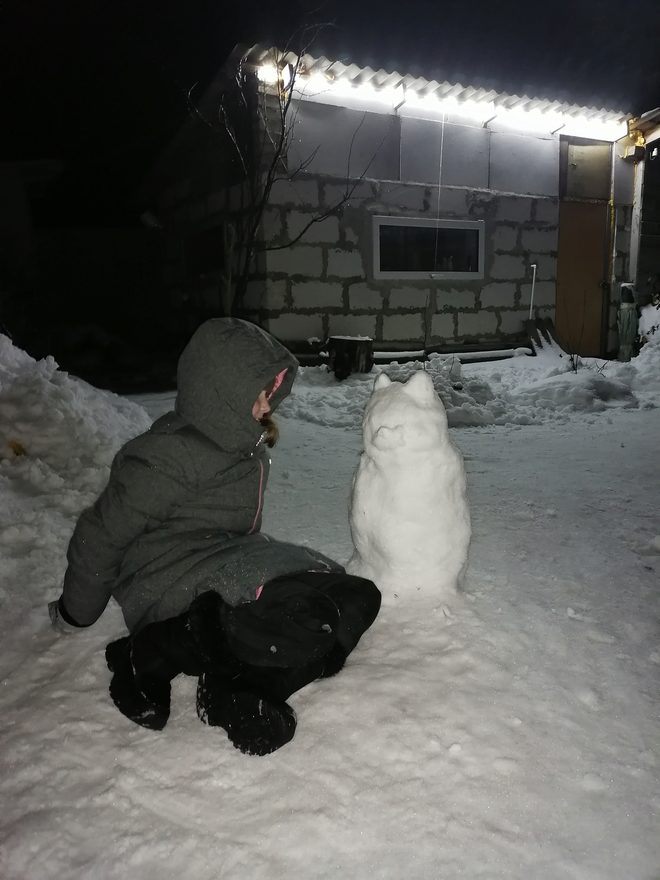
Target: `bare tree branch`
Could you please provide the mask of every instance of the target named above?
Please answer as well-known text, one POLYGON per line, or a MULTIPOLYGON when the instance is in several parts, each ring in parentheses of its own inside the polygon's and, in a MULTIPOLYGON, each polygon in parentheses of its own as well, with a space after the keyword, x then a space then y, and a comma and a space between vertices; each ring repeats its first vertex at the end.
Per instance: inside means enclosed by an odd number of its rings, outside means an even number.
MULTIPOLYGON (((338 214, 364 178, 388 135, 388 130, 357 179, 351 177, 351 166, 358 135, 367 118, 365 113, 352 135, 347 158, 346 181, 342 195, 331 207, 316 212, 293 239, 282 245, 266 245, 259 241, 260 228, 275 185, 285 181, 292 184, 312 166, 321 146, 317 145, 307 156, 297 161, 294 168, 288 165, 304 89, 295 88, 304 69, 304 59, 314 41, 330 23, 315 24, 306 22, 292 34, 282 50, 274 51, 272 60, 279 72, 287 65, 291 75, 285 85, 280 77, 272 88, 256 82, 256 72, 241 59, 218 105, 218 124, 232 145, 242 174, 241 192, 247 201, 232 217, 233 235, 231 239, 236 270, 231 277, 234 288, 232 298, 232 313, 240 313, 244 296, 256 256, 265 252, 284 249, 297 243, 312 226, 338 214)), ((193 85, 189 93, 189 105, 193 113, 213 128, 192 100, 193 85)))

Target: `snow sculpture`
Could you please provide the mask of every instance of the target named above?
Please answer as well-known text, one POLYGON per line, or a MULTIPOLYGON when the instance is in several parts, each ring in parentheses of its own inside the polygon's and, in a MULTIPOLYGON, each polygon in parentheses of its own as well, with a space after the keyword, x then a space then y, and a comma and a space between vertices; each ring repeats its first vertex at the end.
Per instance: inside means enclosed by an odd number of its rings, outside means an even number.
POLYGON ((419 370, 404 384, 391 381, 384 372, 378 376, 363 418, 363 450, 353 483, 350 513, 350 525, 355 550, 347 566, 348 572, 372 579, 381 589, 385 601, 416 594, 421 591, 442 601, 451 598, 466 567, 471 530, 463 458, 449 438, 446 412, 427 373, 419 370))

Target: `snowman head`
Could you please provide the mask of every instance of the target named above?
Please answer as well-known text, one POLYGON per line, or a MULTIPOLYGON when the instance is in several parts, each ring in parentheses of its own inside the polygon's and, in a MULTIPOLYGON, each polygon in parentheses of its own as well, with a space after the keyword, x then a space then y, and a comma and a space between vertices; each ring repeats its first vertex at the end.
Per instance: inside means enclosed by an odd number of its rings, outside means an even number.
POLYGON ((373 392, 367 404, 363 422, 364 450, 376 457, 381 454, 425 451, 448 441, 447 418, 442 402, 436 393, 430 376, 423 371, 416 371, 406 383, 392 382, 385 373, 380 373, 375 382, 373 392))

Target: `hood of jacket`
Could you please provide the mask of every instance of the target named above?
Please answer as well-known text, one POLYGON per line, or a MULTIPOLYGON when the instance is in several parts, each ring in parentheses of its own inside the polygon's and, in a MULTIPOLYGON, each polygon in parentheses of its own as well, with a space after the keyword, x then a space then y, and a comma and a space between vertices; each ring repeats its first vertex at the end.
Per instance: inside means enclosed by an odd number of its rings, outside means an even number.
POLYGON ((286 375, 270 400, 272 412, 290 392, 298 367, 297 359, 279 342, 259 327, 244 320, 232 318, 220 318, 207 321, 198 328, 185 348, 178 362, 176 411, 182 418, 211 439, 220 447, 230 452, 251 451, 259 441, 264 428, 252 417, 252 407, 261 391, 271 384, 279 372, 286 369, 286 375))

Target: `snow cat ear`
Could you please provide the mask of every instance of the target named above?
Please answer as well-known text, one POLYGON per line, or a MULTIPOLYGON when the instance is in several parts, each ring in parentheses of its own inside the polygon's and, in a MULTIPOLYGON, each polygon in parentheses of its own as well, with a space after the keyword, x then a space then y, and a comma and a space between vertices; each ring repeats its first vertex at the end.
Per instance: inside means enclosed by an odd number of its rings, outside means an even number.
POLYGON ((427 402, 436 398, 435 391, 431 377, 424 371, 416 371, 404 385, 404 391, 412 397, 422 402, 427 402))
POLYGON ((374 384, 373 390, 376 391, 391 385, 391 381, 385 372, 381 372, 377 377, 374 384))

